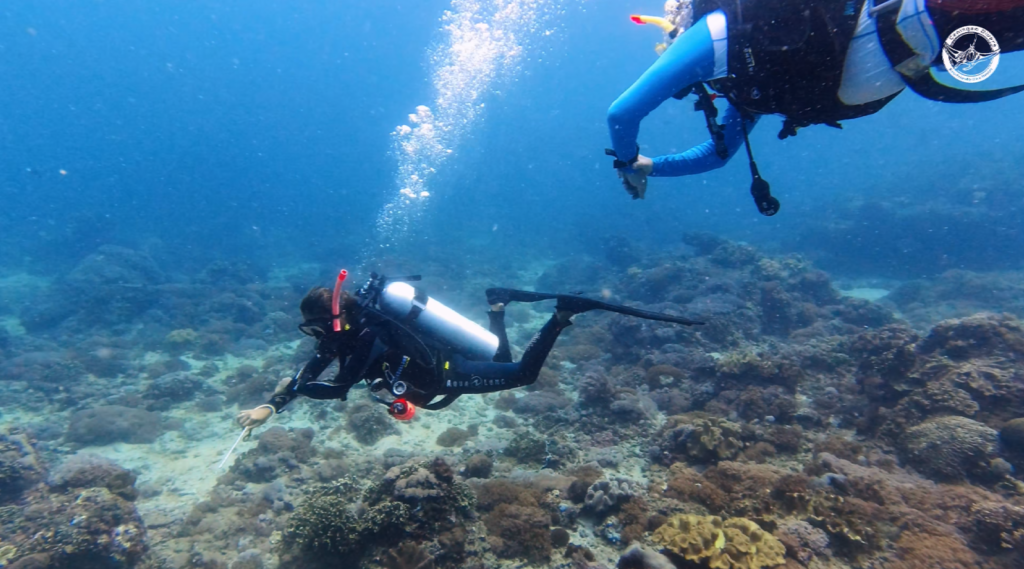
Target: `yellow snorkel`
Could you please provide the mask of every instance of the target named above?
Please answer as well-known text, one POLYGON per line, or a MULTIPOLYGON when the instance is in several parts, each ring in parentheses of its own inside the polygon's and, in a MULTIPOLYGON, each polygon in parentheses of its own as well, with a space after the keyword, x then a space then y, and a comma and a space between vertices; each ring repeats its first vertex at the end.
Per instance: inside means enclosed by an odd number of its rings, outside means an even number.
MULTIPOLYGON (((639 25, 651 24, 661 28, 670 40, 675 38, 678 32, 676 26, 666 18, 653 16, 639 15, 630 15, 631 21, 639 25)), ((668 47, 668 42, 662 42, 655 45, 655 50, 660 56, 668 47)))
POLYGON ((653 16, 639 15, 631 15, 630 20, 639 25, 650 24, 658 26, 667 34, 672 32, 675 30, 675 26, 665 18, 653 16))

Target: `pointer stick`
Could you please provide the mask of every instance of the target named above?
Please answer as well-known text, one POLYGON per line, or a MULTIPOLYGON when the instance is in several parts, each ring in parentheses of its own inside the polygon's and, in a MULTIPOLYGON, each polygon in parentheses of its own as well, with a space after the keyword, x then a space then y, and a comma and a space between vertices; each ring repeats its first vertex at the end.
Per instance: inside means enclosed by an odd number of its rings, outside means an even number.
POLYGON ((219 469, 223 467, 230 457, 232 453, 237 446, 243 439, 251 430, 251 427, 246 427, 239 436, 231 447, 227 452, 223 459, 217 468, 219 469))

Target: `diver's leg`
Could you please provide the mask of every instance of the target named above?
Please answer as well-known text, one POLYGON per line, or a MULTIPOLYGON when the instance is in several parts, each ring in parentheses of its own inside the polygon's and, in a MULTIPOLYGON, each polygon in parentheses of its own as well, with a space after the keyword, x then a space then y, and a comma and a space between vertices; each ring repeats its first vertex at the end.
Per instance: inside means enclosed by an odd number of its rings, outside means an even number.
POLYGON ((524 381, 523 385, 532 384, 537 378, 542 367, 562 330, 572 325, 571 318, 575 313, 558 306, 556 311, 529 343, 519 361, 520 373, 524 381))
POLYGON ((488 312, 489 324, 489 331, 498 338, 499 342, 497 350, 493 360, 494 362, 505 363, 513 362, 505 324, 505 316, 504 305, 499 303, 492 306, 492 310, 488 312))
POLYGON ((531 341, 519 362, 484 362, 467 360, 459 355, 451 360, 451 368, 446 376, 443 393, 475 394, 495 392, 520 387, 534 383, 560 332, 571 324, 571 313, 560 311, 553 315, 531 341))
POLYGON ((726 20, 725 13, 719 10, 707 15, 683 33, 645 73, 609 107, 607 119, 612 145, 619 160, 629 163, 637 154, 637 139, 641 121, 662 103, 692 84, 725 75, 727 71, 726 20))
POLYGON ((529 303, 555 299, 559 296, 553 293, 545 293, 504 288, 490 288, 485 291, 488 304, 492 306, 499 304, 506 305, 512 302, 520 302, 529 303))

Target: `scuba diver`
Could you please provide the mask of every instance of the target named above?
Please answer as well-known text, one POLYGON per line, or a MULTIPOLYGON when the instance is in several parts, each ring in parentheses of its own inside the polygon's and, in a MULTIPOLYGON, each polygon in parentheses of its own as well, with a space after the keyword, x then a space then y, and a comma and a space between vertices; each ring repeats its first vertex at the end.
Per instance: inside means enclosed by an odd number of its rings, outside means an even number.
POLYGON ((748 133, 762 115, 775 114, 785 118, 779 139, 795 136, 799 128, 820 123, 841 129, 840 121, 874 114, 907 87, 927 99, 953 103, 985 102, 1023 91, 1024 85, 988 90, 963 90, 938 82, 930 68, 943 65, 942 49, 953 47, 942 41, 963 26, 979 26, 991 33, 1003 53, 1024 49, 1024 0, 669 0, 665 5, 665 17, 630 16, 636 24, 655 24, 665 32, 667 41, 656 48, 661 57, 608 108, 608 124, 613 148, 607 150, 626 190, 636 199, 644 199, 648 177, 675 177, 701 173, 722 167, 744 143, 753 179, 751 191, 759 212, 770 217, 779 211, 779 203, 760 176, 750 148, 748 133), (682 99, 692 92, 698 97, 694 110, 703 111, 711 139, 683 153, 649 158, 640 154, 637 139, 641 120, 668 98, 682 99), (728 101, 722 125, 718 123, 714 100, 719 95, 728 101))
POLYGON ((417 407, 435 411, 448 406, 461 395, 491 393, 533 384, 560 333, 572 323, 572 316, 592 310, 605 310, 646 319, 686 325, 703 324, 679 317, 611 304, 580 296, 494 288, 486 290, 490 332, 409 284, 420 277, 391 279, 372 273, 367 283, 353 296, 341 290, 348 273, 341 271, 332 291, 321 287, 312 289, 299 304, 303 319, 298 330, 317 340, 314 356, 291 378, 283 379, 267 403, 240 413, 236 419, 247 430, 261 425, 301 394, 314 399, 346 399, 349 389, 365 379, 373 399, 388 406, 388 412, 398 420, 411 420, 417 407), (530 342, 518 362, 513 362, 505 327, 504 307, 512 302, 536 302, 545 300, 556 300, 555 312, 530 342), (332 381, 323 381, 318 378, 335 359, 340 367, 332 381))

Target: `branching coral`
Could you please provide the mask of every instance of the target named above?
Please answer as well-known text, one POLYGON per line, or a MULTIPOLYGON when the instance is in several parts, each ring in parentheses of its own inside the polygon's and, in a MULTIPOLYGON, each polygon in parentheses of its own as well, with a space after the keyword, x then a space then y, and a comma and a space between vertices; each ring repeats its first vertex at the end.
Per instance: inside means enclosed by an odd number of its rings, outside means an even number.
POLYGON ((344 478, 329 484, 313 488, 291 518, 283 542, 285 546, 314 556, 325 555, 338 555, 349 556, 357 554, 373 540, 400 532, 403 520, 408 516, 410 509, 405 503, 385 502, 361 511, 354 502, 353 497, 358 495, 358 488, 351 479, 344 478))
POLYGON ((290 519, 283 543, 286 549, 300 553, 308 563, 318 560, 341 558, 355 565, 366 549, 376 545, 393 543, 393 539, 403 535, 419 539, 459 529, 462 522, 469 514, 475 503, 473 494, 463 483, 455 481, 451 468, 440 458, 430 462, 408 464, 390 469, 381 480, 366 488, 359 503, 360 491, 352 479, 347 478, 313 488, 308 497, 297 509, 290 519))
POLYGON ((744 518, 733 518, 725 520, 716 516, 698 516, 685 514, 672 517, 661 527, 656 530, 651 539, 667 550, 689 561, 704 561, 709 569, 758 569, 762 567, 774 567, 784 563, 785 548, 779 540, 759 527, 756 523, 744 518))
POLYGON ((434 558, 416 544, 407 542, 402 544, 398 549, 391 549, 386 552, 384 559, 384 566, 388 569, 434 569, 434 558))

